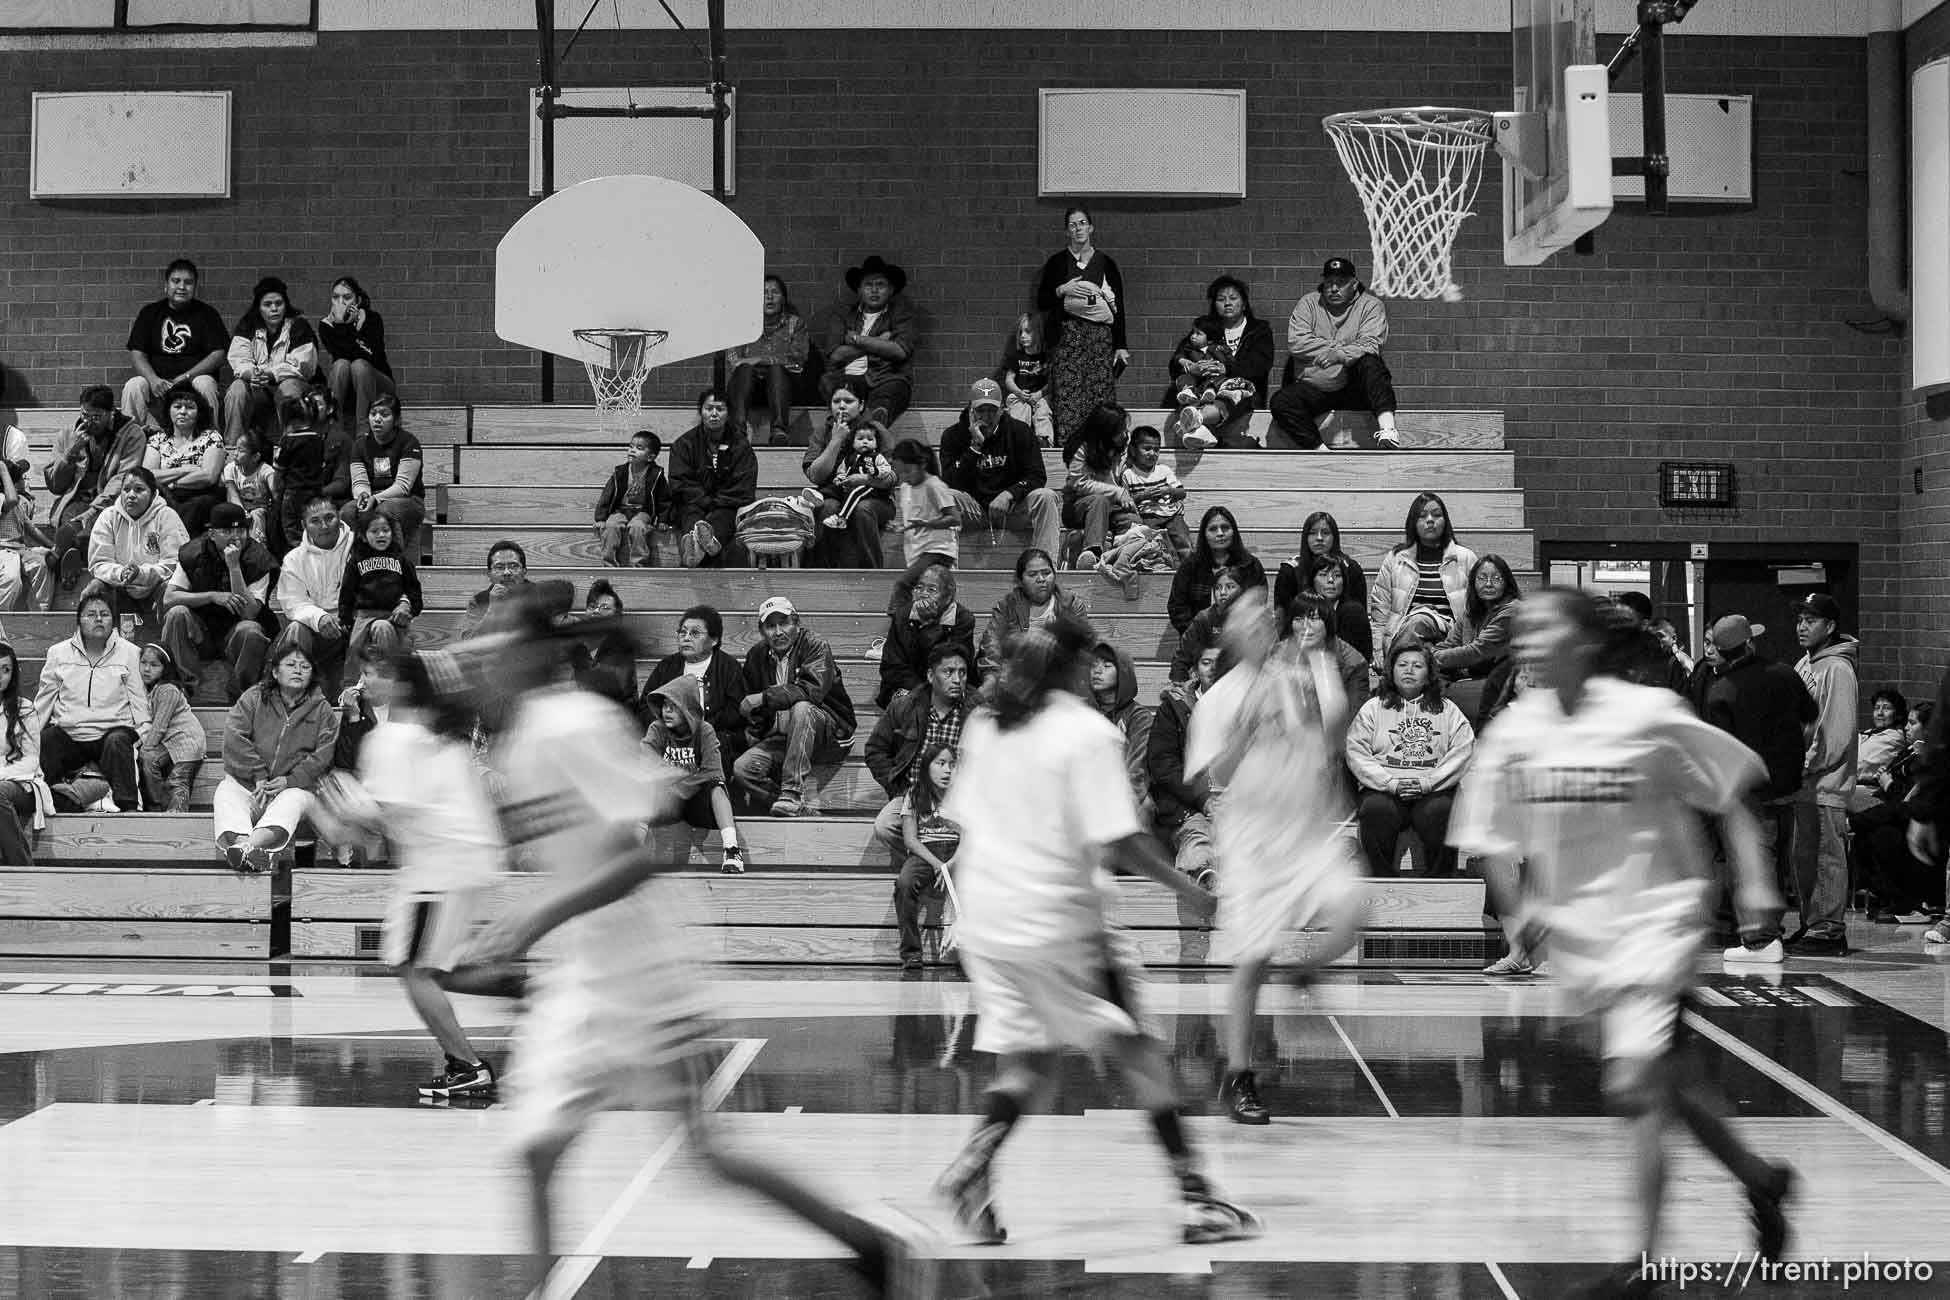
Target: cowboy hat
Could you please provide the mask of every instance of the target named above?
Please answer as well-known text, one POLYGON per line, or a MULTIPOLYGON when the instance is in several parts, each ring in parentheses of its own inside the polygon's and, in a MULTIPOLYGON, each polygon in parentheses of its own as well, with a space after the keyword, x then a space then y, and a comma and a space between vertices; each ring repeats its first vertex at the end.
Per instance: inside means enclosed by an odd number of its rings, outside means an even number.
POLYGON ((906 272, 900 266, 887 262, 878 254, 868 256, 861 265, 847 269, 844 279, 849 290, 857 292, 861 282, 867 275, 878 274, 886 277, 895 295, 903 292, 907 281, 906 272))

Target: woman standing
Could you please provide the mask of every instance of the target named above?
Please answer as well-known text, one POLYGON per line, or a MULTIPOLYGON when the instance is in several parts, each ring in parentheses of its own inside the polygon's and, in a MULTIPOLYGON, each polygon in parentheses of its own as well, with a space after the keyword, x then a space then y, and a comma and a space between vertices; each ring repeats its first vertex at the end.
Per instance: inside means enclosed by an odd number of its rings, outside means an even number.
POLYGON ((753 445, 767 445, 783 437, 790 423, 793 385, 803 372, 810 348, 807 325, 791 304, 785 282, 776 275, 766 274, 763 284, 763 329, 758 339, 727 351, 729 414, 735 427, 748 428, 753 445), (766 437, 761 441, 755 428, 749 428, 748 417, 755 396, 762 391, 771 423, 766 437))
POLYGON ((1121 273, 1115 261, 1093 247, 1093 226, 1089 212, 1080 206, 1065 210, 1068 247, 1052 255, 1041 268, 1035 304, 1048 318, 1047 341, 1051 348, 1054 422, 1058 443, 1068 451, 1088 415, 1102 404, 1116 403, 1116 380, 1131 359, 1126 339, 1127 302, 1121 273))
POLYGON ((48 814, 54 811, 52 793, 40 766, 40 736, 32 704, 21 699, 18 656, 12 644, 0 641, 0 866, 33 866, 32 834, 46 824, 48 814))
POLYGON ((214 795, 214 822, 218 846, 232 869, 256 874, 268 871, 308 810, 319 779, 331 768, 340 722, 339 710, 322 694, 316 680, 310 632, 295 625, 286 629, 270 649, 265 679, 244 692, 229 714, 223 744, 224 776, 214 795))
POLYGON ((383 320, 372 307, 370 297, 356 279, 347 275, 332 282, 330 308, 319 324, 319 340, 326 355, 320 359, 348 438, 357 438, 368 426, 368 411, 381 394, 392 395, 397 392, 387 356, 383 320))
POLYGON ((159 492, 178 515, 192 539, 203 534, 210 509, 225 499, 221 476, 227 458, 223 440, 201 395, 190 387, 172 392, 167 406, 169 427, 150 436, 144 463, 155 478, 159 492))

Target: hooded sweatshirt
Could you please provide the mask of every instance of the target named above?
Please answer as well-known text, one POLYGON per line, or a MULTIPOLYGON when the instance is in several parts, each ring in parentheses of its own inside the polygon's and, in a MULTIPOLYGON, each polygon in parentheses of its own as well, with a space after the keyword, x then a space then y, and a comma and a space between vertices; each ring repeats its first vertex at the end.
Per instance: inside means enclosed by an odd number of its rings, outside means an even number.
POLYGON ((1134 796, 1147 817, 1150 809, 1149 740, 1153 722, 1153 709, 1137 704, 1137 680, 1134 662, 1128 654, 1111 642, 1099 640, 1094 649, 1100 656, 1106 652, 1113 656, 1117 667, 1117 682, 1108 707, 1093 695, 1091 702, 1099 713, 1115 724, 1125 739, 1125 766, 1134 796))
POLYGON ((1362 704, 1345 738, 1348 767, 1362 788, 1386 791, 1392 779, 1420 780, 1424 795, 1455 786, 1474 749, 1474 731, 1456 702, 1444 697, 1440 713, 1429 713, 1418 699, 1390 707, 1378 695, 1362 704))
POLYGON ((282 617, 316 632, 320 621, 328 614, 336 616, 339 609, 343 582, 355 539, 353 530, 341 521, 333 545, 328 549, 315 546, 308 534, 285 556, 273 603, 276 610, 282 617))
POLYGON ((1843 808, 1857 774, 1856 722, 1858 683, 1856 665, 1860 645, 1854 638, 1838 635, 1826 645, 1804 656, 1795 667, 1816 703, 1819 717, 1808 733, 1804 780, 1814 789, 1817 804, 1843 808))
POLYGON ((341 625, 348 627, 358 614, 382 618, 389 616, 403 596, 408 599, 412 614, 416 616, 423 610, 421 583, 414 563, 402 554, 396 541, 386 551, 377 550, 361 535, 354 540, 341 583, 337 611, 341 625))
POLYGON ((1210 793, 1209 783, 1204 773, 1188 780, 1184 768, 1185 741, 1190 717, 1202 692, 1197 679, 1166 685, 1156 708, 1147 748, 1147 767, 1157 820, 1163 825, 1176 828, 1189 814, 1205 812, 1210 793))
POLYGON ((715 730, 703 717, 701 688, 697 679, 684 674, 652 690, 649 697, 654 707, 666 699, 678 708, 685 723, 681 734, 666 726, 659 710, 648 725, 641 742, 645 750, 663 759, 674 771, 676 795, 684 800, 724 783, 722 758, 715 730))
POLYGON ((1047 486, 1047 475, 1040 448, 1030 426, 1004 413, 995 432, 986 436, 979 449, 975 447, 971 411, 966 406, 957 422, 942 433, 940 443, 941 477, 950 488, 967 493, 984 506, 1006 490, 1017 504, 1025 502, 1030 492, 1047 486))
POLYGON ((181 548, 189 542, 187 531, 174 509, 158 494, 141 517, 132 519, 118 503, 102 511, 95 521, 88 545, 88 564, 93 577, 104 584, 120 587, 133 596, 146 596, 156 591, 175 573, 181 548), (125 585, 120 581, 122 567, 133 564, 138 569, 136 578, 125 585))
POLYGON ((1378 353, 1388 338, 1388 320, 1384 304, 1363 286, 1339 316, 1328 309, 1318 290, 1301 297, 1288 322, 1288 347, 1299 363, 1299 381, 1319 391, 1335 391, 1347 385, 1346 365, 1362 356, 1378 353))
POLYGON ((36 730, 52 723, 77 740, 96 741, 112 728, 129 727, 141 735, 148 726, 150 711, 140 672, 139 650, 113 630, 99 656, 87 653, 78 630, 71 638, 48 648, 35 698, 36 730))

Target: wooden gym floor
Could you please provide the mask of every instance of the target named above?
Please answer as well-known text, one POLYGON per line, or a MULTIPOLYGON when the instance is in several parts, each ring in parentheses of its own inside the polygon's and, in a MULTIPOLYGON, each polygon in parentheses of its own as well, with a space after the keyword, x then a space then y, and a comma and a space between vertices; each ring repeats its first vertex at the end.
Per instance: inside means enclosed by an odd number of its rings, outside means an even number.
MULTIPOLYGON (((1346 972, 1308 994, 1269 989, 1259 1027, 1271 1128, 1237 1129, 1210 1114, 1222 986, 1208 976, 1154 977, 1148 997, 1194 1109, 1192 1128, 1222 1186, 1266 1219, 1262 1239, 1206 1249, 1176 1246, 1167 1171, 1121 1085, 1072 1060, 1053 1113, 1026 1120, 998 1168, 1007 1247, 964 1246, 929 1197, 929 1183, 968 1131, 990 1065, 972 1054, 969 989, 950 971, 923 978, 797 968, 727 978, 712 1093, 727 1138, 807 1173, 845 1198, 893 1203, 944 1229, 945 1295, 1441 1297, 1456 1300, 1558 1297, 1628 1251, 1631 1232, 1622 1129, 1602 1112, 1590 1039, 1547 980, 1499 984, 1472 974, 1346 972)), ((392 1300, 519 1296, 520 1200, 502 1109, 428 1109, 413 1094, 438 1057, 394 985, 374 970, 305 965, 64 962, 0 960, 0 1297, 386 1297, 392 1300)), ((1761 974, 1708 971, 1692 1025, 1702 1069, 1733 1099, 1742 1135, 1803 1173, 1791 1257, 1831 1263, 1827 1279, 1748 1281, 1746 1294, 1771 1297, 1942 1296, 1950 1284, 1950 1059, 1944 1031, 1950 969, 1922 950, 1919 927, 1855 927, 1863 954, 1761 974), (1842 1267, 1910 1262, 1910 1281, 1842 1282, 1842 1267)), ((847 1296, 861 1294, 830 1243, 771 1208, 710 1181, 663 1113, 606 1115, 576 1149, 563 1177, 564 1296, 847 1296)), ((1722 1278, 1669 1294, 1737 1295, 1751 1241, 1738 1189, 1694 1147, 1675 1139, 1666 1252, 1719 1267, 1722 1278)), ((461 1014, 491 1060, 506 1051, 510 1017, 500 1004, 464 999, 461 1014)))

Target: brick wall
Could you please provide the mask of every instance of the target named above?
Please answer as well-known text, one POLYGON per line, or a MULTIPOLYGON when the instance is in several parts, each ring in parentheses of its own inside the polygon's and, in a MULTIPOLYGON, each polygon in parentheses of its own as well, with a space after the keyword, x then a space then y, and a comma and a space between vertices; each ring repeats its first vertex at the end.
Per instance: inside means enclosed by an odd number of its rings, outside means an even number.
MULTIPOLYGON (((1861 41, 1679 37, 1670 44, 1669 89, 1755 94, 1756 206, 1650 218, 1625 210, 1601 232, 1598 256, 1525 269, 1502 267, 1494 179, 1458 247, 1463 304, 1395 303, 1392 359, 1408 406, 1503 407, 1540 536, 1557 540, 1829 540, 1861 543, 1865 682, 1913 678, 1928 653, 1904 614, 1914 592, 1950 596, 1950 577, 1918 586, 1895 561, 1918 506, 1897 492, 1923 431, 1905 414, 1901 345, 1848 328, 1872 316, 1865 285, 1861 41), (1669 518, 1656 509, 1656 462, 1691 455, 1736 460, 1744 483, 1739 516, 1710 524, 1669 518)), ((1249 90, 1248 199, 1094 202, 1100 244, 1123 264, 1133 311, 1131 405, 1156 399, 1170 345, 1220 270, 1247 278, 1261 314, 1281 319, 1331 252, 1369 261, 1360 208, 1317 124, 1325 112, 1392 102, 1506 103, 1508 39, 1493 34, 1209 33, 763 32, 732 32, 729 63, 740 94, 738 207, 809 314, 836 300, 843 268, 875 250, 907 266, 927 327, 919 400, 945 404, 994 359, 1043 257, 1062 244, 1062 200, 1036 198, 1036 88, 1040 85, 1229 85, 1249 90)), ((82 383, 122 373, 125 325, 170 256, 186 251, 205 266, 205 295, 234 318, 256 274, 284 273, 301 305, 316 312, 334 273, 358 273, 385 312, 409 395, 432 401, 534 399, 534 361, 492 337, 492 245, 527 204, 525 95, 534 61, 526 32, 322 35, 317 49, 199 52, 191 84, 235 90, 235 197, 227 202, 34 204, 24 200, 29 90, 172 85, 179 54, 0 55, 10 106, 0 130, 0 260, 10 401, 67 402, 82 383)), ((563 79, 581 84, 700 84, 703 70, 681 37, 650 31, 579 48, 563 79)), ((701 370, 687 365, 660 377, 669 398, 695 389, 701 370)), ((1940 549, 1921 571, 1950 575, 1940 549)), ((578 395, 581 376, 565 370, 563 395, 578 395)))

